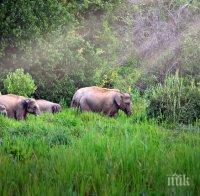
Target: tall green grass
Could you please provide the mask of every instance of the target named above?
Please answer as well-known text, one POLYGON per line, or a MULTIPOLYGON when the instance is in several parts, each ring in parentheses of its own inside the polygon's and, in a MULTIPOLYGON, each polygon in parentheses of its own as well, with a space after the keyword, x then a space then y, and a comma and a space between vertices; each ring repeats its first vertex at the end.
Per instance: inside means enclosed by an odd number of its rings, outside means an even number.
POLYGON ((198 131, 176 130, 169 130, 157 125, 156 122, 149 122, 145 120, 141 122, 135 120, 134 116, 129 118, 121 114, 116 118, 108 118, 97 114, 87 113, 76 114, 78 112, 71 110, 67 110, 55 115, 47 114, 37 118, 30 116, 28 120, 19 122, 2 117, 0 117, 0 195, 137 195, 141 194, 146 195, 200 195, 200 135, 198 131), (189 177, 190 186, 168 186, 167 181, 167 177, 176 173, 189 177))

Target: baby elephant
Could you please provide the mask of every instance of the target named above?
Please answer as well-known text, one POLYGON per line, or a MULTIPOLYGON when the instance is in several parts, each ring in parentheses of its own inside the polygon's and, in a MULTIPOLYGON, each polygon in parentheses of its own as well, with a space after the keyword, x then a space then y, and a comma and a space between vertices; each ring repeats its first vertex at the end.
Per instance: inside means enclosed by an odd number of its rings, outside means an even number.
POLYGON ((0 105, 0 115, 7 116, 7 111, 5 106, 4 105, 0 105))
POLYGON ((55 103, 45 100, 36 100, 36 101, 39 106, 41 114, 42 113, 47 113, 47 112, 55 114, 53 113, 57 113, 61 111, 61 106, 59 104, 55 103))

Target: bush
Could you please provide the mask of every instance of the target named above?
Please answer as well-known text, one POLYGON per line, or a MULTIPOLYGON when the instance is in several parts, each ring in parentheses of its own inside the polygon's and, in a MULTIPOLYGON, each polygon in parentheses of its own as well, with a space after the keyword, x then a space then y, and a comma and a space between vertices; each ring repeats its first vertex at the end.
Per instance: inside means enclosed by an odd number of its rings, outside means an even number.
POLYGON ((8 93, 11 93, 23 96, 27 96, 27 97, 31 95, 35 92, 36 88, 34 81, 29 73, 24 73, 24 70, 22 69, 16 69, 16 71, 12 73, 9 73, 7 77, 4 81, 4 85, 8 93))
POLYGON ((200 116, 200 87, 193 82, 195 81, 187 81, 186 79, 179 77, 177 72, 175 76, 170 76, 166 78, 163 85, 161 84, 151 89, 148 93, 149 102, 149 107, 147 108, 148 116, 157 118, 161 121, 166 120, 170 122, 177 123, 182 123, 186 124, 195 122, 200 116))
POLYGON ((70 16, 66 8, 63 4, 56 0, 52 0, 46 1, 42 0, 32 1, 24 1, 20 0, 15 2, 7 0, 5 0, 1 5, 0 11, 1 15, 1 24, 0 31, 4 40, 7 41, 14 41, 24 39, 29 39, 48 32, 55 29, 64 24, 70 20, 70 16))
POLYGON ((97 70, 95 75, 94 78, 96 85, 99 85, 103 87, 112 88, 116 88, 121 90, 121 91, 130 93, 135 88, 134 86, 136 82, 141 77, 141 73, 142 73, 141 69, 137 68, 137 63, 140 61, 136 58, 135 58, 128 62, 127 62, 122 66, 108 67, 104 67, 100 69, 97 70))
POLYGON ((44 99, 56 102, 58 102, 62 100, 62 102, 64 102, 66 103, 64 104, 69 106, 71 99, 75 91, 75 86, 73 80, 72 80, 67 76, 69 75, 64 75, 64 76, 59 78, 59 77, 52 73, 48 74, 50 75, 45 75, 45 77, 44 81, 40 81, 38 84, 38 88, 35 93, 35 97, 44 99))

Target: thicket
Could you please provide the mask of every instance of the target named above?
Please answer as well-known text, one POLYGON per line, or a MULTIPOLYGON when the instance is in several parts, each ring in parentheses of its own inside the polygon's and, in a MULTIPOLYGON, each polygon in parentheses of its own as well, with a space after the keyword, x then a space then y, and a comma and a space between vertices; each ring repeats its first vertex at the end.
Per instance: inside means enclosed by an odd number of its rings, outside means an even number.
POLYGON ((88 86, 94 84, 93 76, 95 75, 95 70, 103 64, 99 57, 101 53, 99 48, 88 40, 83 38, 79 29, 81 25, 79 23, 81 15, 88 12, 104 11, 108 9, 112 9, 113 3, 112 1, 63 1, 51 0, 47 1, 41 0, 35 1, 3 1, 1 4, 0 31, 1 35, 0 46, 0 51, 1 91, 5 93, 8 91, 4 88, 3 82, 10 71, 12 72, 17 68, 21 67, 31 74, 34 79, 37 86, 38 87, 34 95, 34 97, 47 99, 58 102, 63 98, 68 104, 76 88, 83 86, 88 86))
POLYGON ((181 77, 180 78, 177 71, 176 76, 170 76, 166 78, 163 84, 160 84, 153 88, 147 93, 150 103, 147 109, 148 116, 152 117, 156 117, 160 121, 164 120, 170 122, 177 123, 181 123, 188 124, 197 121, 200 117, 200 87, 194 83, 194 80, 188 81, 181 77))
MULTIPOLYGON (((182 81, 189 81, 184 86, 184 92, 181 96, 187 96, 184 100, 188 105, 184 112, 192 111, 186 115, 190 116, 188 120, 181 118, 172 118, 180 122, 186 123, 195 121, 198 117, 198 107, 192 112, 194 107, 190 103, 189 93, 198 100, 199 93, 191 93, 191 81, 195 87, 195 91, 199 91, 200 73, 200 59, 199 55, 200 49, 200 25, 199 20, 200 6, 198 1, 143 1, 136 2, 132 1, 112 1, 107 0, 89 1, 59 1, 55 0, 19 1, 10 1, 6 0, 1 3, 0 12, 0 80, 0 92, 7 93, 3 83, 9 73, 14 72, 16 68, 22 68, 31 75, 37 87, 36 91, 32 96, 69 105, 72 95, 76 89, 84 86, 97 85, 117 88, 132 94, 134 104, 133 108, 143 106, 138 118, 143 118, 147 113, 152 117, 159 117, 161 108, 154 101, 161 98, 176 96, 172 92, 177 92, 176 85, 170 87, 170 91, 165 92, 168 84, 166 77, 175 75, 178 69, 182 81), (150 91, 156 96, 148 96, 150 91), (161 92, 167 96, 164 97, 161 92)), ((165 120, 168 112, 174 111, 174 105, 168 100, 171 104, 167 103, 164 118, 158 118, 165 120)))

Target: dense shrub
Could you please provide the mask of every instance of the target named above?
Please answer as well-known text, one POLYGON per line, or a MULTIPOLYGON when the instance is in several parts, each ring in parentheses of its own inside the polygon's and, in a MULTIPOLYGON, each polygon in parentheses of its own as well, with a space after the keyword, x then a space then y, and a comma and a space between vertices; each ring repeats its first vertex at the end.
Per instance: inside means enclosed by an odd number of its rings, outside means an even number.
POLYGON ((15 72, 8 74, 7 78, 4 80, 4 84, 5 88, 9 94, 10 93, 11 93, 23 96, 29 96, 33 94, 35 92, 36 88, 34 81, 29 73, 24 73, 24 70, 22 69, 17 69, 15 72))
POLYGON ((151 117, 155 117, 162 121, 165 120, 175 123, 191 123, 196 121, 200 116, 200 87, 193 82, 195 81, 187 81, 180 77, 176 74, 175 76, 171 76, 167 77, 163 85, 160 84, 149 91, 148 94, 149 101, 148 114, 151 117))
POLYGON ((124 92, 130 92, 135 89, 135 84, 141 76, 142 71, 141 69, 137 67, 139 63, 139 59, 136 57, 130 60, 122 65, 111 67, 102 67, 96 71, 94 78, 96 85, 109 88, 117 88, 124 92))
POLYGON ((42 81, 38 82, 38 87, 35 93, 35 97, 37 98, 41 98, 52 101, 57 102, 63 100, 67 106, 69 106, 71 99, 75 91, 75 86, 73 80, 72 80, 67 76, 69 75, 65 75, 61 78, 59 78, 53 74, 51 74, 50 73, 49 78, 46 78, 42 81))
MULTIPOLYGON (((42 98, 58 102, 62 99, 68 104, 76 88, 85 86, 94 85, 93 77, 97 68, 101 66, 104 62, 102 56, 100 45, 98 47, 90 41, 87 37, 83 37, 81 30, 82 24, 80 20, 80 15, 84 16, 84 13, 100 10, 99 14, 118 2, 110 0, 86 1, 64 1, 48 0, 50 1, 39 0, 32 2, 26 2, 22 1, 12 2, 6 0, 2 3, 0 8, 1 20, 0 32, 1 36, 0 45, 0 88, 3 93, 3 87, 1 83, 3 80, 2 73, 6 70, 12 70, 21 66, 24 70, 32 75, 38 87, 35 96, 38 98, 42 98)), ((110 38, 107 32, 104 36, 108 44, 110 38)))
POLYGON ((109 9, 113 7, 113 5, 117 3, 117 2, 121 2, 118 0, 87 0, 82 1, 78 0, 77 0, 70 2, 71 1, 67 2, 67 4, 68 10, 75 12, 73 13, 79 14, 79 12, 83 13, 89 10, 92 11, 96 11, 100 10, 109 9))
POLYGON ((38 41, 36 49, 31 49, 30 52, 27 52, 26 58, 29 63, 28 71, 33 77, 38 87, 35 95, 37 98, 41 98, 50 100, 58 102, 62 99, 65 99, 68 104, 76 88, 84 86, 94 85, 93 78, 95 71, 101 64, 99 54, 97 54, 93 45, 83 39, 74 31, 70 31, 65 34, 58 30, 58 31, 52 33, 45 39, 42 38, 38 41), (36 56, 36 58, 32 57, 36 56))
POLYGON ((195 82, 200 82, 200 55, 199 57, 200 49, 200 27, 196 27, 196 25, 191 27, 189 32, 186 36, 185 34, 184 40, 182 45, 181 62, 182 62, 181 71, 184 76, 195 80, 195 82))
POLYGON ((147 113, 148 101, 145 96, 142 96, 139 90, 135 89, 132 89, 131 93, 132 103, 133 118, 134 122, 140 122, 146 120, 147 120, 147 113))
POLYGON ((6 0, 1 3, 1 16, 2 21, 1 26, 1 31, 5 39, 8 35, 12 38, 23 38, 29 39, 33 36, 44 33, 66 23, 67 19, 69 19, 69 15, 66 10, 64 6, 56 0, 50 0, 46 1, 42 0, 32 1, 21 1, 23 0, 13 1, 6 0))
MULTIPOLYGON (((78 0, 71 1, 51 0, 46 1, 41 0, 26 2, 21 0, 13 2, 6 0, 1 3, 0 12, 0 32, 1 36, 0 41, 0 91, 4 94, 6 92, 3 86, 3 82, 8 72, 17 68, 21 67, 32 76, 38 88, 34 95, 37 98, 41 98, 56 102, 62 101, 62 104, 69 105, 72 96, 76 89, 86 86, 97 85, 112 88, 118 88, 123 91, 132 93, 135 100, 137 100, 135 106, 135 113, 139 112, 139 116, 145 116, 146 99, 139 96, 149 89, 153 89, 158 91, 157 83, 163 84, 167 75, 173 75, 178 68, 182 76, 188 80, 194 79, 195 84, 199 82, 199 45, 200 41, 199 36, 199 2, 195 0, 188 2, 187 0, 171 1, 172 2, 154 1, 148 2, 144 0, 139 1, 87 0, 82 1, 78 0)), ((150 109, 149 115, 153 117, 155 112, 150 109)), ((152 107, 153 99, 150 95, 150 106, 152 107)), ((167 119, 167 110, 165 116, 163 119, 167 119)), ((193 121, 194 117, 187 121, 193 121)), ((165 88, 162 84, 160 88, 165 88)))

